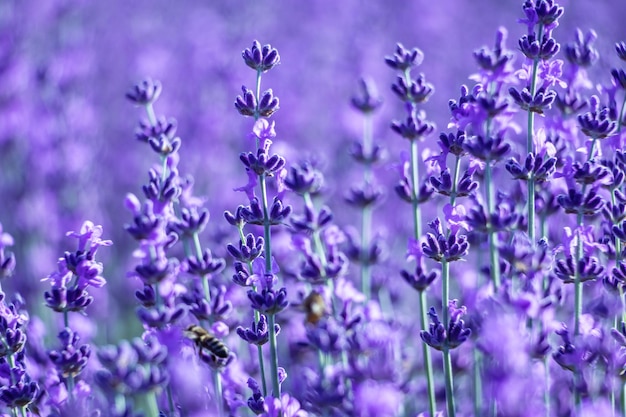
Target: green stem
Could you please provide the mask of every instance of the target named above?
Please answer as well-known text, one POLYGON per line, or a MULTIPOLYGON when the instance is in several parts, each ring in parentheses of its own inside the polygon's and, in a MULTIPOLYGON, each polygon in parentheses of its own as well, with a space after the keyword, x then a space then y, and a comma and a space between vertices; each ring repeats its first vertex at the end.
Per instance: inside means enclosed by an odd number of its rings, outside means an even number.
POLYGON ((498 238, 497 233, 493 230, 493 226, 491 223, 491 217, 495 210, 495 203, 492 176, 492 169, 491 164, 488 160, 485 167, 485 174, 486 192, 488 216, 488 235, 490 255, 491 274, 493 279, 495 289, 497 290, 500 286, 501 282, 500 271, 499 256, 497 248, 497 242, 498 238))
POLYGON ((419 188, 418 145, 417 140, 411 140, 410 144, 411 146, 410 166, 411 170, 412 202, 413 213, 414 237, 417 241, 421 238, 422 232, 421 213, 421 209, 417 200, 417 195, 419 188))
POLYGON ((147 396, 146 400, 147 400, 148 415, 151 417, 159 417, 159 411, 157 401, 156 393, 154 392, 150 392, 147 396))
POLYGON ((272 373, 272 377, 273 397, 280 399, 281 397, 280 386, 278 378, 278 366, 277 345, 275 327, 275 314, 268 314, 268 324, 269 330, 271 361, 272 373))
POLYGON ((266 178, 264 174, 259 176, 259 181, 261 190, 262 200, 262 206, 264 218, 263 226, 264 232, 264 245, 265 265, 266 273, 271 275, 272 271, 271 250, 271 235, 269 214, 267 192, 266 178))
POLYGON ((367 206, 362 208, 361 237, 361 290, 367 300, 371 300, 371 278, 372 280, 371 267, 367 261, 368 250, 371 238, 372 212, 372 206, 367 206))
POLYGON ((626 416, 626 382, 622 382, 621 390, 621 394, 620 403, 622 414, 624 416, 626 416))
MULTIPOLYGON (((435 392, 434 375, 430 348, 426 343, 422 343, 422 347, 427 384, 430 417, 434 417, 436 414, 436 401, 435 392)), ((420 315, 421 327, 424 331, 428 329, 427 300, 426 293, 422 290, 419 294, 420 315)))
POLYGON ((550 361, 550 357, 547 355, 544 359, 544 370, 545 384, 546 384, 544 392, 544 404, 546 412, 546 417, 551 417, 551 406, 550 387, 551 383, 550 366, 549 368, 550 361))
MULTIPOLYGON (((371 281, 372 277, 371 266, 367 261, 367 252, 371 240, 372 222, 373 208, 369 206, 362 207, 361 228, 361 251, 362 255, 361 264, 361 290, 367 300, 371 300, 371 281)), ((364 115, 363 124, 363 153, 367 156, 371 155, 373 144, 373 138, 372 131, 373 131, 371 114, 368 113, 364 115)), ((373 176, 371 163, 366 162, 364 169, 364 180, 366 184, 370 184, 373 176)))
POLYGON ((452 188, 452 192, 450 196, 450 203, 453 208, 455 205, 456 200, 457 196, 457 191, 458 179, 460 172, 460 166, 461 160, 460 156, 456 156, 452 188))
POLYGON ((446 396, 447 416, 449 417, 455 417, 455 402, 453 390, 453 379, 451 359, 449 347, 445 346, 443 350, 444 371, 445 377, 445 388, 446 396))
POLYGON ((475 347, 473 349, 473 357, 474 361, 473 366, 473 383, 474 387, 473 396, 474 416, 478 416, 482 415, 483 404, 482 403, 483 398, 482 383, 481 369, 483 360, 481 352, 475 347))
POLYGON ((625 96, 620 110, 618 122, 618 132, 617 130, 618 135, 621 133, 623 120, 625 111, 626 109, 626 96, 625 96))
MULTIPOLYGON (((261 346, 257 345, 258 360, 259 364, 260 377, 261 377, 263 393, 264 397, 267 396, 267 386, 265 374, 264 359, 263 351, 261 346)), ((245 236, 243 232, 243 226, 239 226, 238 229, 240 239, 243 243, 245 240, 245 236)), ((254 310, 254 323, 258 324, 260 317, 260 313, 256 310, 254 310)), ((248 271, 251 275, 253 272, 252 264, 249 260, 247 264, 248 271)), ((257 292, 256 286, 253 286, 253 291, 257 292)))
MULTIPOLYGON (((535 229, 535 182, 532 178, 527 181, 528 207, 528 235, 532 245, 536 244, 535 229)), ((535 153, 533 138, 534 138, 534 112, 529 109, 527 117, 527 153, 535 153)), ((535 58, 530 76, 530 93, 533 98, 535 94, 537 85, 537 76, 539 60, 535 58)), ((540 25, 538 39, 541 41, 544 26, 540 25)))
POLYGON ((222 386, 221 375, 218 370, 213 370, 212 374, 213 378, 213 382, 215 390, 215 401, 217 402, 218 414, 220 417, 224 415, 224 402, 222 390, 222 386))
MULTIPOLYGON (((422 232, 421 209, 417 200, 417 195, 419 187, 418 144, 415 139, 410 142, 410 159, 411 181, 412 203, 413 227, 413 237, 417 242, 421 238, 422 232)), ((431 353, 429 347, 424 343, 422 343, 423 357, 423 363, 426 374, 430 416, 434 417, 436 410, 436 401, 434 379, 433 365, 431 353)), ((423 331, 428 331, 427 301, 425 292, 420 292, 419 299, 421 315, 420 316, 421 327, 423 331)))
MULTIPOLYGON (((443 350, 444 372, 446 398, 447 412, 447 417, 455 417, 455 408, 453 386, 453 376, 450 353, 449 348, 446 343, 443 350)), ((441 260, 442 276, 442 323, 447 330, 449 323, 449 313, 448 309, 449 293, 449 263, 445 260, 441 260)))

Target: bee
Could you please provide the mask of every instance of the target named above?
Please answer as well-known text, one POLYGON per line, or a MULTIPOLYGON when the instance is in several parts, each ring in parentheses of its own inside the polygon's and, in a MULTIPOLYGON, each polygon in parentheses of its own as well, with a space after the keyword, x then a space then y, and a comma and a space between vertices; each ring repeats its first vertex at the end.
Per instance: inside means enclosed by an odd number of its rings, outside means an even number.
POLYGON ((308 323, 315 324, 321 320, 326 314, 326 304, 321 294, 314 290, 302 301, 302 306, 305 312, 306 316, 305 322, 308 323))
POLYGON ((194 342, 198 349, 205 349, 216 357, 222 359, 227 359, 229 355, 229 350, 226 345, 210 332, 200 326, 192 324, 185 329, 184 334, 187 338, 194 342))

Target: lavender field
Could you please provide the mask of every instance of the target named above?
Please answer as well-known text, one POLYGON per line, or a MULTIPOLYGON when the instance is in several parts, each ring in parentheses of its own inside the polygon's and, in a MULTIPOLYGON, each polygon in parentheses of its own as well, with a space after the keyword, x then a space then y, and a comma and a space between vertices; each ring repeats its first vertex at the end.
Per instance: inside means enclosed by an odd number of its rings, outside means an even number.
POLYGON ((493 0, 420 2, 373 0, 266 1, 146 0, 0 0, 0 417, 94 417, 348 417, 626 417, 626 3, 622 0, 493 0))

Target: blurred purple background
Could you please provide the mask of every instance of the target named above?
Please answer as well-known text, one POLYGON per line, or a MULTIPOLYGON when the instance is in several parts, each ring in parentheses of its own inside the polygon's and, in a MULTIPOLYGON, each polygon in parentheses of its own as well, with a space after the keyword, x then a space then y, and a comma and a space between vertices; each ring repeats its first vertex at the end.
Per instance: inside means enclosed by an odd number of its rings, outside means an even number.
MULTIPOLYGON (((274 117, 278 134, 274 146, 291 162, 312 154, 325 158, 333 209, 342 218, 342 188, 349 184, 353 165, 347 153, 349 141, 361 135, 361 117, 348 106, 361 75, 374 79, 386 103, 375 119, 376 140, 390 149, 389 166, 406 146, 387 129, 391 120, 401 115, 401 107, 388 90, 395 74, 384 65, 383 57, 392 53, 396 42, 423 49, 426 58, 421 69, 437 91, 425 108, 440 131, 444 131, 449 117, 447 101, 458 96, 459 88, 476 69, 471 52, 483 45, 492 45, 498 26, 509 28, 509 48, 516 49, 516 40, 526 29, 516 21, 522 15, 521 1, 479 0, 472 1, 442 0, 437 2, 386 0, 261 1, 239 0, 215 1, 128 0, 102 1, 39 1, 3 0, 0 5, 0 212, 0 223, 15 237, 19 279, 7 284, 40 296, 44 286, 38 281, 55 268, 56 258, 69 248, 64 232, 77 229, 85 218, 105 226, 105 236, 114 240, 115 246, 101 254, 113 294, 124 294, 120 302, 133 305, 125 275, 133 261, 130 255, 134 244, 122 228, 131 215, 122 208, 126 192, 139 193, 147 178, 146 170, 156 162, 148 148, 134 139, 133 131, 143 111, 126 101, 124 94, 133 84, 147 76, 160 80, 165 88, 156 113, 178 119, 182 141, 180 170, 196 177, 196 193, 205 196, 213 217, 210 228, 215 234, 225 226, 221 213, 243 202, 243 195, 230 191, 247 181, 236 156, 251 145, 245 138, 253 123, 239 116, 232 104, 242 85, 253 87, 254 75, 241 61, 241 51, 255 39, 275 46, 281 54, 281 65, 263 78, 263 89, 272 88, 281 101, 281 109, 274 117)), ((609 81, 609 69, 618 61, 613 52, 614 43, 625 38, 626 1, 563 0, 566 11, 554 36, 562 43, 572 40, 576 28, 597 30, 601 57, 594 80, 609 81)), ((394 220, 401 225, 408 222, 401 218, 394 220)))

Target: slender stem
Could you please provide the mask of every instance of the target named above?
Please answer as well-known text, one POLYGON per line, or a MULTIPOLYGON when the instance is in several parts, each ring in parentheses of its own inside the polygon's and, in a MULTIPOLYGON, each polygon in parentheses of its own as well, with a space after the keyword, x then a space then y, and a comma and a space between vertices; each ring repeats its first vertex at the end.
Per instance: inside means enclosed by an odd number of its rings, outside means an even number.
POLYGON ((419 189, 419 185, 418 148, 418 144, 416 140, 411 140, 410 144, 411 146, 410 166, 411 170, 412 200, 413 216, 414 234, 414 238, 418 240, 421 238, 422 232, 421 213, 421 209, 417 200, 417 194, 419 189))
POLYGON ((457 155, 455 161, 455 166, 454 170, 452 187, 452 192, 450 196, 450 203, 453 208, 455 205, 456 200, 457 196, 458 179, 460 172, 460 166, 461 160, 460 156, 457 155))
POLYGON ((491 217, 495 211, 495 203, 492 176, 492 168, 491 164, 488 160, 485 167, 485 176, 488 217, 488 235, 490 255, 490 261, 491 273, 496 291, 500 286, 501 282, 500 273, 499 254, 497 248, 497 244, 498 236, 491 223, 491 217))
MULTIPOLYGON (((576 267, 574 279, 575 291, 575 312, 574 335, 580 335, 580 318, 582 314, 582 304, 583 300, 582 287, 582 283, 580 280, 580 273, 578 269, 578 265, 583 256, 582 234, 579 229, 578 234, 578 241, 576 251, 576 261, 575 263, 576 267)), ((581 220, 579 223, 579 227, 582 228, 583 224, 581 220)))
MULTIPOLYGON (((617 130, 618 135, 621 133, 623 120, 625 111, 626 109, 626 96, 625 96, 620 110, 618 122, 618 132, 617 130)), ((620 145, 621 147, 621 142, 620 145)))
MULTIPOLYGON (((410 143, 411 154, 410 159, 412 202, 413 228, 413 238, 418 241, 421 237, 422 233, 421 208, 417 200, 418 188, 419 190, 418 144, 416 140, 412 140, 410 143)), ((433 365, 431 353, 429 347, 424 343, 422 343, 423 357, 423 363, 426 374, 429 404, 429 409, 431 417, 435 417, 436 407, 436 401, 434 379, 433 365)), ((422 330, 427 331, 428 327, 427 302, 425 292, 420 292, 419 298, 420 306, 420 320, 422 330)))
MULTIPOLYGON (((448 417, 455 417, 455 407, 453 387, 453 377, 450 353, 449 348, 446 343, 443 350, 444 369, 445 389, 446 394, 447 414, 448 417)), ((441 264, 442 272, 442 323, 447 330, 449 323, 449 312, 448 308, 449 294, 449 264, 446 260, 442 260, 441 264)))
MULTIPOLYGON (((224 415, 222 386, 221 375, 217 369, 212 369, 212 375, 215 399, 217 403, 218 412, 218 416, 221 417, 224 415)), ((204 297, 210 307, 212 303, 212 298, 209 283, 209 277, 206 275, 202 275, 201 280, 203 289, 204 297)), ((199 235, 196 231, 192 236, 195 253, 198 260, 202 259, 202 247, 199 239, 199 235)), ((167 392, 170 410, 170 414, 174 413, 171 388, 169 384, 167 387, 167 392)), ((210 326, 214 323, 214 318, 211 313, 208 320, 210 326)))
MULTIPOLYGON (((261 346, 257 345, 258 360, 259 364, 260 377, 261 377, 263 393, 264 397, 267 396, 267 386, 265 374, 264 359, 263 351, 261 346)), ((239 226, 238 229, 240 239, 243 243, 245 240, 245 236, 243 232, 243 226, 239 226)), ((254 310, 254 323, 258 324, 260 317, 260 313, 256 310, 254 310)), ((247 266, 249 273, 252 274, 253 272, 252 263, 248 260, 247 266)), ((256 286, 253 286, 253 291, 257 292, 256 291, 256 286)))
POLYGON ((215 391, 215 401, 217 402, 218 414, 220 417, 224 415, 224 404, 221 375, 218 370, 213 370, 212 374, 215 391))
POLYGON ((261 189, 262 201, 262 206, 264 218, 263 226, 264 232, 264 243, 265 267, 267 275, 272 273, 271 246, 271 235, 269 214, 267 192, 266 178, 264 174, 259 176, 259 181, 261 189))
POLYGON ((278 378, 278 366, 277 345, 275 327, 275 314, 268 314, 268 321, 269 331, 271 360, 272 374, 272 381, 273 395, 276 399, 281 397, 280 386, 278 378))
POLYGON ((146 400, 147 400, 148 415, 151 417, 159 417, 159 411, 156 394, 155 392, 150 392, 147 396, 146 400))
POLYGON ((445 377, 445 388, 446 396, 447 416, 449 417, 455 417, 455 402, 453 388, 453 379, 451 359, 449 347, 445 346, 443 350, 444 371, 445 377))
POLYGON ((621 391, 621 396, 620 401, 621 411, 623 416, 626 416, 626 382, 622 382, 621 391))
POLYGON ((551 406, 550 387, 551 383, 550 366, 549 368, 550 360, 550 356, 546 356, 544 359, 544 373, 545 381, 544 400, 544 404, 546 413, 546 417, 551 417, 551 406))
MULTIPOLYGON (((361 290, 368 301, 371 297, 371 283, 372 275, 371 266, 367 261, 367 252, 371 241, 372 223, 373 208, 369 206, 362 207, 361 226, 361 290)), ((370 113, 365 113, 363 120, 363 138, 362 143, 364 155, 368 156, 371 154, 373 145, 373 129, 372 125, 373 121, 370 113)), ((364 167, 364 180, 366 184, 371 184, 373 175, 371 163, 367 160, 364 167)))
POLYGON ((157 122, 157 120, 154 109, 153 104, 154 103, 147 103, 145 107, 146 112, 148 117, 148 120, 151 126, 155 126, 157 122))
MULTIPOLYGON (((426 375, 427 383, 430 416, 433 417, 436 415, 436 400, 435 393, 434 376, 431 352, 429 347, 426 343, 422 343, 422 349, 424 361, 424 366, 426 375)), ((428 329, 427 300, 426 293, 422 290, 419 294, 420 318, 422 329, 428 329)))
MULTIPOLYGON (((535 180, 532 178, 527 181, 528 207, 528 235, 532 245, 536 244, 535 229, 535 180)), ((529 109, 527 117, 527 153, 535 153, 533 137, 534 139, 534 112, 529 109)), ((533 98, 535 94, 537 85, 537 76, 539 61, 539 59, 534 59, 532 69, 530 76, 530 93, 533 98)), ((540 24, 538 38, 541 43, 543 30, 543 26, 540 24)))
POLYGON ((473 383, 474 387, 473 396, 474 416, 478 416, 482 415, 483 404, 482 403, 483 399, 482 382, 481 369, 483 360, 481 352, 475 347, 473 349, 473 383))
POLYGON ((367 259, 369 246, 371 238, 372 212, 372 206, 367 206, 362 208, 361 237, 361 291, 365 296, 367 301, 371 299, 371 280, 372 279, 371 268, 367 259))

